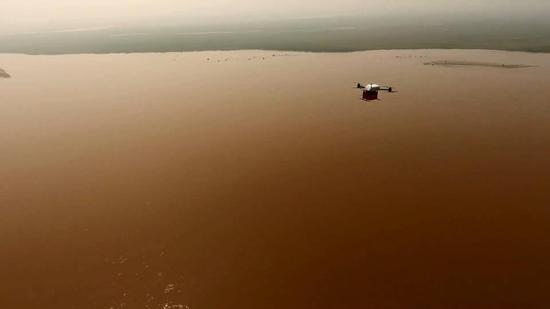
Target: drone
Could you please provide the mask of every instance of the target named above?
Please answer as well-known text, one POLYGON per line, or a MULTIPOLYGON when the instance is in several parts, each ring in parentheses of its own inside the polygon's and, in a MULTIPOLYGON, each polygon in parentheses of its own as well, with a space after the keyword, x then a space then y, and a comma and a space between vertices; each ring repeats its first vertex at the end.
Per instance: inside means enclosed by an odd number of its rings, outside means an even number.
POLYGON ((390 93, 394 92, 392 87, 390 86, 381 86, 377 84, 373 83, 365 85, 361 84, 362 83, 357 83, 356 89, 362 89, 363 91, 362 100, 367 101, 378 100, 378 95, 379 91, 387 91, 390 93))

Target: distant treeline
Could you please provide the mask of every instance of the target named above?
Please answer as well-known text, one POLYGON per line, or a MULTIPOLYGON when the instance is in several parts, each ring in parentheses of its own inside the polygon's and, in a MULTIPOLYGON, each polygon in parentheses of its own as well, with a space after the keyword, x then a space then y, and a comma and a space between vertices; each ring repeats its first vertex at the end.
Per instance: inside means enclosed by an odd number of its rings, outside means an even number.
POLYGON ((19 34, 0 35, 0 53, 50 54, 93 53, 164 52, 189 51, 254 49, 320 52, 342 52, 387 49, 488 49, 539 52, 550 52, 550 20, 533 18, 528 20, 504 18, 459 18, 451 19, 440 17, 409 18, 401 16, 392 18, 370 18, 348 17, 286 20, 237 24, 201 26, 186 25, 174 26, 141 26, 98 29, 19 34))

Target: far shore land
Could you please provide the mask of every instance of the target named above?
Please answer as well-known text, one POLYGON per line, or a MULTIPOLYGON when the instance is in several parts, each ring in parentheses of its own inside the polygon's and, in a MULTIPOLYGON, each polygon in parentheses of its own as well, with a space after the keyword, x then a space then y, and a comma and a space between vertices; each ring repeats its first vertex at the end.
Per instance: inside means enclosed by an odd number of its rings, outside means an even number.
POLYGON ((468 66, 485 67, 500 68, 511 69, 528 68, 535 67, 531 65, 515 64, 498 63, 490 62, 481 62, 471 61, 449 60, 439 60, 437 61, 433 61, 424 63, 425 65, 456 66, 468 66))
POLYGON ((285 50, 311 52, 346 52, 370 50, 413 49, 486 49, 533 52, 550 52, 550 20, 545 16, 534 16, 528 20, 509 18, 489 18, 477 16, 463 16, 454 11, 452 16, 443 16, 439 14, 430 16, 401 16, 377 18, 357 16, 337 17, 338 16, 300 20, 274 20, 232 24, 192 25, 141 24, 121 26, 99 25, 100 27, 68 29, 53 29, 35 32, 5 33, 0 28, 0 53, 51 54, 174 52, 185 51, 230 50, 285 50))
POLYGON ((546 308, 548 303, 550 212, 550 108, 550 54, 477 50, 394 50, 345 53, 311 53, 248 50, 175 53, 34 56, 19 54, 0 54, 0 66, 13 77, 0 80, 0 272, 1 308, 158 308, 175 309, 438 308, 499 309, 546 308), (393 86, 395 93, 381 93, 378 101, 362 102, 356 82, 393 86))

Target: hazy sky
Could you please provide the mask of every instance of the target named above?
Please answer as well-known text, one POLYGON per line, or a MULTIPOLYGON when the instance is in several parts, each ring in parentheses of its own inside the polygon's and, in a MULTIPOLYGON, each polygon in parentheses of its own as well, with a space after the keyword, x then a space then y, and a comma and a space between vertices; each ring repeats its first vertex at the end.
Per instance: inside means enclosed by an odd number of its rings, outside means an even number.
POLYGON ((41 28, 98 26, 121 23, 143 19, 168 18, 180 18, 184 21, 199 21, 224 20, 242 18, 290 18, 332 15, 379 15, 402 12, 410 12, 414 14, 441 12, 485 12, 492 15, 499 14, 521 14, 550 11, 550 0, 465 0, 461 1, 453 0, 0 0, 0 32, 37 30, 41 28))

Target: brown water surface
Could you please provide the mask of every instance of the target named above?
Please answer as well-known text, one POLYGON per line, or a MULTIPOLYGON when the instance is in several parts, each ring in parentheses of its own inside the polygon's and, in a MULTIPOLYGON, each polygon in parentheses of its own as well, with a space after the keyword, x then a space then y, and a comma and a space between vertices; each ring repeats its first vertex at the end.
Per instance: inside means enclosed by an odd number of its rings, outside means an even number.
POLYGON ((389 51, 343 54, 287 54, 256 51, 155 54, 47 56, 0 55, 0 66, 9 71, 13 78, 0 81, 0 308, 245 308, 249 309, 288 308, 549 308, 550 281, 550 55, 480 51, 389 51), (425 61, 451 60, 523 64, 537 67, 504 70, 497 68, 424 66, 425 61), (364 103, 353 86, 358 81, 392 85, 398 93, 382 93, 380 101, 364 103))

